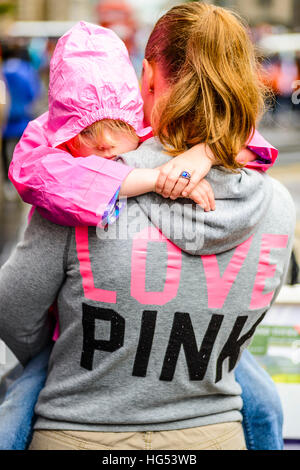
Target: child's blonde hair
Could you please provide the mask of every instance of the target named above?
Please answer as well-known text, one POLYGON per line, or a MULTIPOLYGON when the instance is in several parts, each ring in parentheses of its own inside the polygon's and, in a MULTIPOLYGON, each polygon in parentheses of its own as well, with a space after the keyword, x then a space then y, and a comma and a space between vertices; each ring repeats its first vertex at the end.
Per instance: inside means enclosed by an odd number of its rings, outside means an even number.
POLYGON ((125 122, 120 120, 104 119, 105 120, 98 121, 83 130, 77 137, 77 144, 79 147, 82 143, 88 147, 100 146, 104 144, 111 144, 115 142, 108 141, 107 136, 104 135, 105 130, 119 131, 130 134, 131 137, 134 138, 139 139, 133 127, 125 122))

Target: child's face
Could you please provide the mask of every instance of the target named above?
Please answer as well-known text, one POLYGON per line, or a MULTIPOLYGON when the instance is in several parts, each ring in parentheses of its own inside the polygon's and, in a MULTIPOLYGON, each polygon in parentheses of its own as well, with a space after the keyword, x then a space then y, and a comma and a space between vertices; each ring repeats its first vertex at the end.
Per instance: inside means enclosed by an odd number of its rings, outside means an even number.
MULTIPOLYGON (((72 147, 72 155, 75 157, 86 157, 92 155, 96 155, 108 159, 112 159, 121 154, 134 150, 138 147, 139 140, 138 137, 134 136, 129 133, 116 129, 113 130, 108 128, 103 130, 102 135, 101 143, 95 143, 91 137, 90 145, 88 145, 78 139, 76 141, 76 145, 72 147)), ((89 139, 88 133, 85 136, 85 140, 89 139)))

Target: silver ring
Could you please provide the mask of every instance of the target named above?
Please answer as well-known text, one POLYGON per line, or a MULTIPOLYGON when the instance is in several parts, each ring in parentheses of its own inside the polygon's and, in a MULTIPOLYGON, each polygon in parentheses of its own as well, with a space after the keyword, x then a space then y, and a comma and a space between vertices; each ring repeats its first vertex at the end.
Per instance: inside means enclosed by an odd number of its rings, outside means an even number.
POLYGON ((186 179, 190 180, 191 178, 191 174, 189 172, 185 171, 183 171, 180 176, 181 177, 185 179, 186 179))

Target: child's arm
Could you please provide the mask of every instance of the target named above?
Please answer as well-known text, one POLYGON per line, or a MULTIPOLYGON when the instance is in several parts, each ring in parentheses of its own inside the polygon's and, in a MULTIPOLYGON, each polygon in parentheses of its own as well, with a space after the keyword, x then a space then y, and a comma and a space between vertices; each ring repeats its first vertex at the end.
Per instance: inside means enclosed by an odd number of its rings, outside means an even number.
POLYGON ((160 169, 133 169, 122 183, 119 195, 122 197, 131 197, 138 196, 150 192, 154 192, 157 179, 160 173, 160 169))

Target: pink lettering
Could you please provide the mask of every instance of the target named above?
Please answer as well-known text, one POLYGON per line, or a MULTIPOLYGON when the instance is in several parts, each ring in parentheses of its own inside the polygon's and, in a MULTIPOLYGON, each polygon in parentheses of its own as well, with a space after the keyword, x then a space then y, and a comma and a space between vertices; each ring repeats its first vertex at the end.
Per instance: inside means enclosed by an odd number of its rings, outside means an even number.
POLYGON ((288 235, 264 234, 262 237, 261 249, 259 263, 253 291, 252 296, 250 307, 251 310, 263 308, 269 306, 272 300, 274 293, 274 291, 264 294, 265 283, 266 279, 274 277, 276 270, 276 265, 269 265, 269 259, 270 251, 275 248, 279 249, 286 248, 288 241, 288 235))
POLYGON ((117 297, 116 292, 112 291, 105 290, 95 287, 90 258, 89 250, 88 231, 88 227, 76 227, 75 231, 76 245, 77 253, 80 267, 80 271, 82 279, 84 294, 86 298, 91 300, 108 303, 116 303, 117 297))
POLYGON ((140 303, 144 305, 164 305, 176 297, 178 291, 180 280, 182 257, 181 250, 166 238, 163 234, 153 227, 147 227, 139 233, 134 236, 132 251, 131 278, 131 295, 140 303), (164 289, 162 292, 147 292, 145 283, 146 279, 146 266, 147 246, 150 241, 161 242, 166 243, 168 254, 167 271, 164 289))
POLYGON ((201 257, 203 263, 207 284, 208 308, 217 309, 222 308, 237 276, 248 254, 252 242, 253 236, 242 244, 237 247, 231 260, 222 277, 220 275, 219 267, 216 255, 209 255, 201 257))

